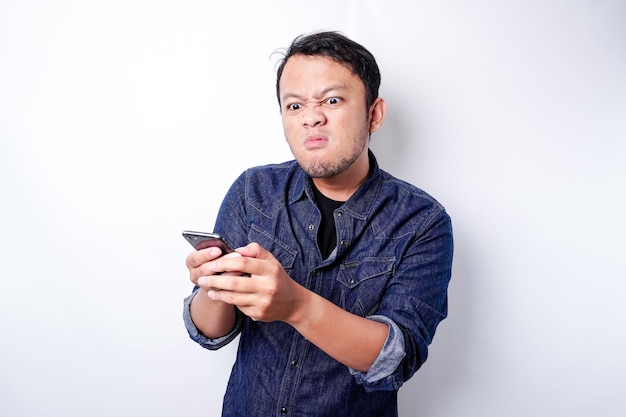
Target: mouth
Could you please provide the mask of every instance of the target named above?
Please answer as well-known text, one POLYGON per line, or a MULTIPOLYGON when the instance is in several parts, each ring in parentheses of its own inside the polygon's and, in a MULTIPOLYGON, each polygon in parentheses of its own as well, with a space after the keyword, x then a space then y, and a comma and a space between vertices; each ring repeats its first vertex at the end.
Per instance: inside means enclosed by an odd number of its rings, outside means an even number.
POLYGON ((311 135, 306 138, 304 143, 305 149, 309 150, 314 149, 318 149, 324 146, 328 143, 328 139, 326 136, 318 135, 311 135))

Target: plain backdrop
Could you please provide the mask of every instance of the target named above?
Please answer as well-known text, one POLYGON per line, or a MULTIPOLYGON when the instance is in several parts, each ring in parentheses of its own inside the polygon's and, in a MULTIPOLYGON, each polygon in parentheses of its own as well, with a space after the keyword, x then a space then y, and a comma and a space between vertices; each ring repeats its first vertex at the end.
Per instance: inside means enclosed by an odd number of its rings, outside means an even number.
POLYGON ((401 417, 626 416, 626 302, 626 220, 626 2, 617 0, 348 1, 324 0, 313 2, 267 1, 0 1, 0 414, 4 416, 218 416, 236 345, 210 353, 189 340, 182 322, 182 299, 192 290, 183 261, 190 249, 179 233, 184 229, 211 230, 220 201, 233 180, 247 167, 291 159, 282 131, 274 89, 277 54, 297 35, 320 29, 338 30, 365 45, 378 59, 383 79, 380 94, 387 100, 388 116, 382 129, 373 136, 372 146, 382 168, 426 190, 445 205, 453 220, 456 247, 448 318, 439 327, 427 363, 400 391, 401 417))

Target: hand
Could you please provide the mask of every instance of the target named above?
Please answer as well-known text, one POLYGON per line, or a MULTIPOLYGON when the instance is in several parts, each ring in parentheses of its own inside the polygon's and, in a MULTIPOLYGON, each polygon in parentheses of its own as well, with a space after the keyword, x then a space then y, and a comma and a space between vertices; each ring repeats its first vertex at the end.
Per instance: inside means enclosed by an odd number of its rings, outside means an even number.
MULTIPOLYGON (((208 292, 212 291, 211 287, 207 285, 206 277, 219 272, 212 271, 209 266, 214 260, 220 257, 222 253, 220 249, 213 247, 192 252, 186 259, 186 264, 190 274, 190 280, 201 288, 191 302, 190 309, 190 313, 193 321, 199 330, 206 336, 214 339, 225 335, 232 330, 235 324, 236 318, 235 308, 231 305, 221 302, 213 300, 207 296, 208 292)), ((241 257, 239 253, 232 253, 224 256, 232 256, 241 257)))
MULTIPOLYGON (((222 273, 213 271, 209 267, 209 263, 222 255, 222 251, 216 247, 212 247, 210 248, 204 249, 192 252, 187 256, 186 265, 190 274, 190 280, 196 285, 202 287, 206 291, 210 290, 203 282, 199 282, 199 278, 209 275, 222 273)), ((239 253, 234 252, 223 256, 228 257, 241 257, 239 253)))
MULTIPOLYGON (((288 275, 282 266, 271 254, 256 243, 235 250, 240 256, 231 254, 216 258, 211 255, 193 257, 192 265, 199 265, 198 260, 205 262, 200 266, 193 269, 192 275, 197 274, 196 282, 208 290, 208 297, 202 297, 217 307, 229 307, 234 304, 251 319, 259 321, 282 321, 294 327, 302 336, 340 362, 354 369, 366 372, 379 354, 388 334, 388 326, 350 313, 297 283, 288 275), (227 271, 220 275, 214 275, 222 271, 227 271), (251 276, 241 276, 242 272, 251 276)), ((234 307, 228 324, 218 328, 207 326, 201 329, 206 336, 214 338, 226 334, 234 324, 234 307)), ((205 315, 206 321, 225 322, 220 318, 216 318, 217 314, 212 311, 205 315)))
POLYGON ((226 256, 209 261, 198 271, 197 281, 204 287, 210 288, 208 294, 210 298, 229 304, 235 305, 246 315, 254 320, 263 321, 273 321, 280 320, 289 323, 297 321, 307 298, 307 290, 291 279, 282 266, 271 253, 256 243, 235 250, 240 256, 226 256), (214 275, 220 271, 228 271, 221 275, 214 275), (250 276, 241 276, 242 272, 250 276))

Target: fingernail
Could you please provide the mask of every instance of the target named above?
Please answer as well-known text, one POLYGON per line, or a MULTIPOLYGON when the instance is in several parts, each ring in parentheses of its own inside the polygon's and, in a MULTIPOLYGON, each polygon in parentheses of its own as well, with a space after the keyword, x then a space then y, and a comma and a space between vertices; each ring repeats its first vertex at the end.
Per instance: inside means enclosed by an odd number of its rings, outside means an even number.
POLYGON ((202 286, 206 285, 207 281, 205 277, 200 277, 197 282, 198 282, 198 285, 202 286))
POLYGON ((207 293, 208 297, 212 299, 216 299, 216 292, 213 290, 209 290, 207 293))

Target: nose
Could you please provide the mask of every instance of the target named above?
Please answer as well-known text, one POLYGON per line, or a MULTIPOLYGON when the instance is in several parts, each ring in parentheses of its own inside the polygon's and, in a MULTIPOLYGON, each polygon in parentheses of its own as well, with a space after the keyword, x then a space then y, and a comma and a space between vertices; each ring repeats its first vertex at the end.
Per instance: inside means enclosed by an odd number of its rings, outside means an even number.
POLYGON ((303 124, 308 127, 313 127, 321 125, 325 123, 326 119, 323 109, 322 105, 318 103, 309 103, 305 108, 303 114, 303 124))

